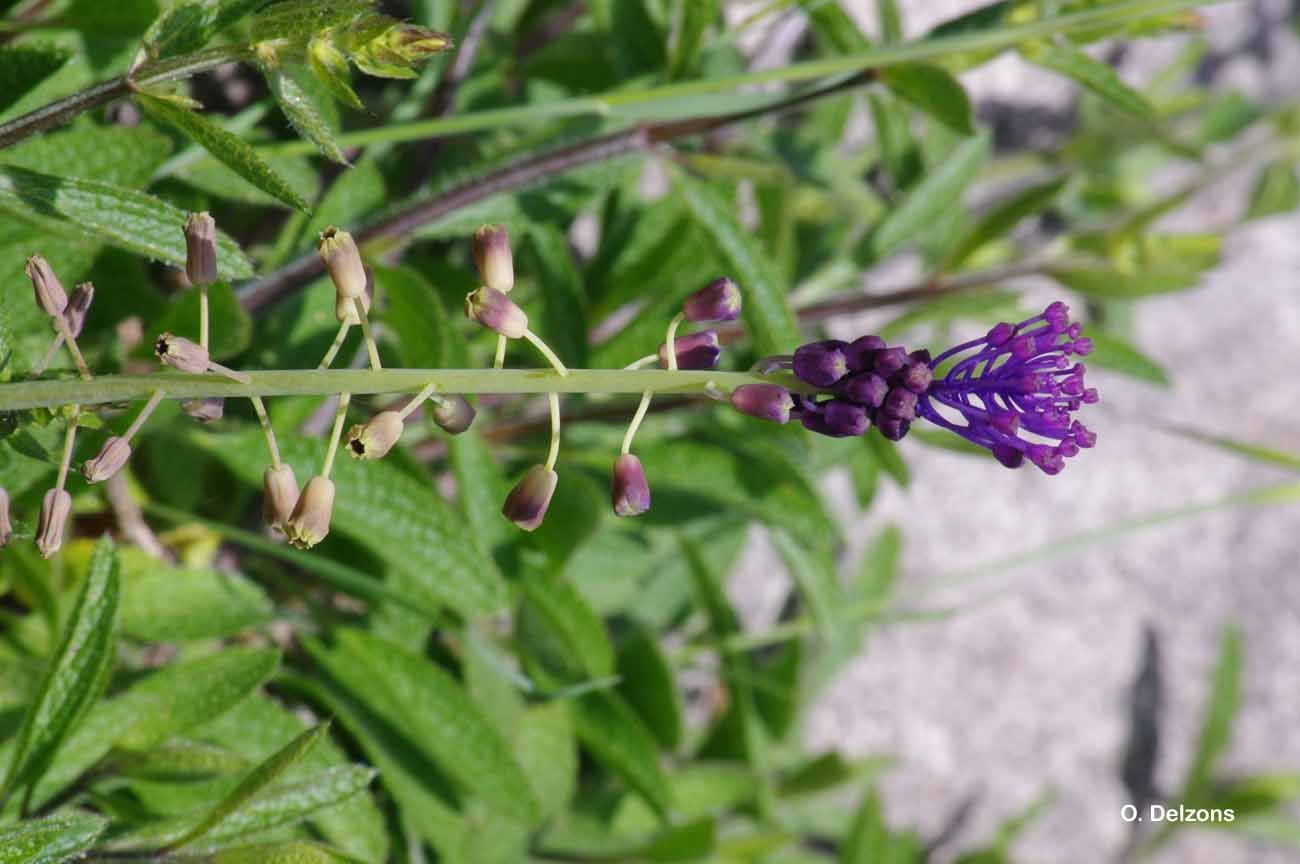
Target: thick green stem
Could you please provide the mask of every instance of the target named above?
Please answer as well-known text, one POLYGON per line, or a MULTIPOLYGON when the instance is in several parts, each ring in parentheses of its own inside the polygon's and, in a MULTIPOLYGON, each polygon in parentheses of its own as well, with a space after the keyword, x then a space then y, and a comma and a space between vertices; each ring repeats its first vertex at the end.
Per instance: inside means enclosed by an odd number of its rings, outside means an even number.
POLYGON ((140 375, 99 376, 89 381, 73 379, 0 383, 0 412, 78 403, 87 405, 147 399, 157 388, 166 391, 168 398, 180 399, 299 395, 414 393, 433 383, 441 393, 472 394, 598 393, 619 394, 682 394, 709 395, 710 385, 726 393, 745 383, 775 382, 801 392, 808 389, 789 374, 761 375, 749 372, 571 369, 563 377, 553 369, 503 370, 481 369, 362 369, 358 370, 284 370, 249 372, 247 385, 216 374, 192 375, 168 372, 140 375))

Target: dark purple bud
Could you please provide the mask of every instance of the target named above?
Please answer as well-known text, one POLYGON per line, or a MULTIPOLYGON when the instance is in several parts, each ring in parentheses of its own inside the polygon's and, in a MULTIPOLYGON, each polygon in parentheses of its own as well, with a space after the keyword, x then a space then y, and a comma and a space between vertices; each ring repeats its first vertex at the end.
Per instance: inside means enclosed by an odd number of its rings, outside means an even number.
POLYGON ((871 425, 865 408, 854 403, 838 399, 831 399, 824 407, 823 417, 830 434, 835 437, 853 437, 863 435, 871 425))
MULTIPOLYGON (((704 370, 716 368, 721 352, 721 348, 716 331, 708 329, 674 339, 677 368, 683 370, 704 370)), ((668 368, 667 346, 664 344, 659 347, 658 355, 661 366, 668 368)))
POLYGON ((852 401, 870 408, 877 408, 881 406, 889 390, 889 385, 883 378, 873 372, 859 372, 848 377, 841 381, 836 387, 837 394, 852 401))
POLYGON ((183 226, 187 249, 186 269, 187 277, 193 286, 207 286, 217 281, 216 243, 216 231, 215 222, 209 213, 205 212, 190 213, 183 226))
POLYGON ((879 417, 877 420, 877 427, 885 438, 892 441, 898 441, 905 437, 910 428, 910 421, 891 417, 879 417))
POLYGON ((853 341, 844 349, 847 363, 850 370, 854 372, 868 371, 873 368, 873 360, 876 352, 885 348, 887 343, 877 335, 865 335, 853 341))
POLYGON ((994 456, 1000 463, 1006 467, 1014 469, 1020 467, 1023 463, 1024 459, 1024 455, 1022 451, 1011 446, 1003 444, 994 444, 991 449, 994 456))
POLYGON ((927 391, 933 379, 933 373, 927 362, 910 359, 908 365, 899 373, 898 382, 914 393, 922 394, 927 391))
POLYGON ((792 396, 786 389, 774 384, 755 383, 742 385, 734 389, 730 398, 733 407, 744 414, 782 424, 788 422, 794 403, 792 396))
POLYGON ((814 387, 823 388, 830 388, 848 373, 848 365, 844 350, 848 344, 838 340, 827 340, 799 346, 793 357, 793 370, 797 377, 814 387))
POLYGON ((92 282, 83 282, 76 286, 68 301, 63 314, 73 338, 79 337, 83 329, 88 312, 93 301, 95 290, 92 282))
POLYGON ((742 297, 739 287, 731 279, 723 277, 714 280, 688 297, 684 303, 683 312, 686 320, 697 323, 733 321, 739 317, 742 306, 742 297))
POLYGON ((461 434, 469 428, 476 416, 476 412, 472 405, 462 396, 458 395, 443 396, 437 395, 430 399, 430 411, 435 423, 445 431, 452 435, 461 434))
POLYGON ((558 476, 555 471, 538 464, 530 468, 518 482, 508 495, 502 507, 502 514, 521 529, 531 532, 541 525, 546 513, 558 482, 558 476))
POLYGON ((528 327, 528 320, 526 315, 504 292, 485 286, 465 296, 465 315, 483 326, 511 339, 522 338, 528 327))
POLYGON ((887 417, 900 420, 912 420, 915 416, 915 411, 918 401, 917 394, 903 387, 892 387, 887 395, 881 408, 881 412, 887 417))
POLYGON ((651 496, 646 477, 641 462, 635 455, 628 453, 619 455, 614 464, 611 485, 611 497, 613 509, 616 515, 624 517, 638 515, 649 509, 651 504, 651 496))
POLYGON ((902 347, 893 347, 880 350, 874 356, 874 371, 883 377, 889 378, 902 369, 908 362, 907 352, 902 347))
POLYGON ((1014 334, 1014 326, 1009 323, 1003 322, 997 324, 989 330, 985 338, 988 345, 996 347, 1002 346, 1011 339, 1014 334))
POLYGON ((26 273, 33 285, 36 301, 44 313, 52 317, 62 315, 68 303, 67 296, 59 280, 49 264, 41 255, 33 255, 26 261, 26 273))
POLYGON ((181 402, 181 408, 185 413, 199 422, 204 424, 214 422, 221 419, 224 414, 224 399, 220 397, 210 397, 185 400, 181 402))

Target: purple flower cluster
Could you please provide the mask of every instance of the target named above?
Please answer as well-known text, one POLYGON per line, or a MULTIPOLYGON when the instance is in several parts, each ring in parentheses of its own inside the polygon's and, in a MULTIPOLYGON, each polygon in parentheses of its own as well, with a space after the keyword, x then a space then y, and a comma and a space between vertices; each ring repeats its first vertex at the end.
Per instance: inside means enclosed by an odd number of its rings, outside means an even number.
POLYGON ((1098 402, 1098 391, 1085 385, 1085 366, 1071 359, 1091 353, 1092 341, 1081 336, 1082 326, 1069 320, 1069 308, 1059 300, 1049 305, 1043 313, 1016 324, 998 323, 984 337, 957 345, 934 358, 933 367, 952 359, 953 365, 943 378, 935 380, 916 408, 920 416, 990 450, 1002 464, 1015 469, 1028 460, 1049 475, 1061 472, 1067 459, 1096 444, 1096 435, 1071 415, 1083 405, 1098 402))
POLYGON ((799 393, 769 382, 743 385, 732 392, 732 405, 745 414, 782 423, 796 416, 807 429, 833 437, 860 436, 874 424, 887 439, 900 441, 916 418, 928 420, 990 450, 1004 466, 1016 468, 1028 460, 1050 475, 1063 470, 1065 460, 1096 444, 1096 435, 1071 415, 1084 404, 1098 401, 1097 391, 1084 385, 1085 367, 1070 358, 1090 353, 1093 343, 1081 335, 1081 324, 1070 322, 1068 306, 1058 301, 1049 305, 1043 313, 1016 324, 999 323, 983 337, 956 346, 932 358, 928 351, 890 347, 878 336, 868 335, 851 342, 824 340, 801 346, 792 357, 777 358, 765 368, 789 368, 805 387, 799 393), (935 371, 946 362, 953 365, 941 379, 935 371))

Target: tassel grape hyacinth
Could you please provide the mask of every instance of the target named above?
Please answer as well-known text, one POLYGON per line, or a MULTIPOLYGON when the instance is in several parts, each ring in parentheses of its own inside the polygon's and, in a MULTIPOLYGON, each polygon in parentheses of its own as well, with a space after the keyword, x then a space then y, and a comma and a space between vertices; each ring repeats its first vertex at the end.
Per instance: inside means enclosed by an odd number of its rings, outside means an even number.
POLYGON ((1070 321, 1068 306, 1057 300, 1039 314, 1016 324, 999 323, 981 338, 964 342, 933 357, 926 351, 890 347, 878 336, 868 334, 852 342, 825 340, 803 345, 789 358, 774 358, 764 368, 788 368, 807 389, 792 391, 774 384, 749 384, 736 388, 730 397, 735 408, 745 414, 782 423, 796 416, 807 429, 832 437, 860 436, 873 425, 889 440, 901 440, 918 417, 946 429, 989 451, 1006 467, 1017 468, 1027 460, 1051 476, 1061 472, 1067 459, 1096 444, 1096 435, 1072 415, 1084 405, 1099 401, 1096 389, 1085 386, 1085 366, 1070 358, 1085 356, 1093 350, 1079 323, 1070 321))

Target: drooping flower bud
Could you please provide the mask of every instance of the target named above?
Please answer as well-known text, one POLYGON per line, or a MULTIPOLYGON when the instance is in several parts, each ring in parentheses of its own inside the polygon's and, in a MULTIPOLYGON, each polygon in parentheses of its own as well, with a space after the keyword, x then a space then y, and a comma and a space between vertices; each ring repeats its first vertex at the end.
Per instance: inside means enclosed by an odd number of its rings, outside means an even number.
POLYGON ((79 337, 83 329, 89 309, 93 301, 95 290, 92 282, 84 282, 76 285, 73 292, 70 296, 63 314, 69 330, 74 338, 79 337))
POLYGON ((796 376, 813 387, 824 388, 831 387, 848 373, 849 369, 844 349, 848 347, 847 343, 837 340, 825 340, 798 347, 793 356, 793 370, 796 376))
POLYGON ((316 545, 328 535, 335 495, 335 485, 330 479, 321 475, 316 475, 308 483, 296 502, 290 516, 285 525, 286 534, 291 544, 298 548, 308 549, 316 545))
POLYGON ((38 525, 36 544, 42 557, 49 558, 61 548, 65 527, 71 512, 72 502, 70 494, 66 490, 57 488, 48 490, 43 499, 38 525))
POLYGON ((505 517, 522 529, 531 532, 541 525, 558 482, 558 476, 555 471, 539 464, 529 469, 510 492, 503 505, 502 512, 505 517))
POLYGON ((730 397, 731 404, 739 411, 748 415, 782 424, 789 421, 794 404, 793 398, 788 390, 775 384, 756 383, 741 385, 733 390, 730 397))
POLYGON ((626 453, 618 456, 613 467, 611 485, 611 499, 613 509, 616 515, 626 517, 639 515, 651 507, 651 496, 644 470, 639 458, 632 454, 626 453))
POLYGON ((188 214, 183 229, 187 248, 186 275, 193 286, 206 286, 216 282, 218 277, 216 255, 216 228, 214 220, 207 211, 188 214))
POLYGON ((26 263, 26 273, 33 285, 37 304, 50 317, 62 315, 68 303, 66 292, 48 262, 43 256, 38 254, 30 256, 26 263))
POLYGON ((742 297, 739 287, 731 279, 723 277, 714 280, 688 297, 683 305, 683 313, 687 321, 699 323, 733 321, 739 317, 742 307, 742 297))
POLYGON ((10 512, 10 499, 6 490, 0 486, 0 548, 4 548, 9 542, 12 536, 12 528, 10 512))
POLYGON ((475 419, 476 411, 464 396, 456 395, 436 396, 430 399, 430 413, 435 423, 446 432, 452 435, 458 435, 467 430, 475 419))
POLYGON ((351 299, 364 296, 367 281, 365 271, 359 251, 351 234, 330 225, 319 236, 318 253, 326 268, 340 298, 351 299))
POLYGON ((382 411, 370 419, 367 423, 354 425, 348 432, 348 451, 355 459, 366 460, 379 459, 386 455, 400 438, 404 430, 404 421, 398 411, 382 411))
MULTIPOLYGON (((683 370, 704 370, 716 368, 721 351, 720 345, 716 331, 709 328, 674 339, 677 368, 683 370)), ((666 344, 661 344, 658 350, 659 361, 662 367, 667 368, 669 364, 666 344)))
POLYGON ((292 468, 286 462, 278 466, 268 466, 264 473, 264 493, 262 505, 262 519, 267 526, 284 530, 286 523, 291 517, 299 498, 299 488, 292 468))
POLYGON ((161 362, 186 373, 201 374, 208 371, 211 362, 208 350, 193 341, 164 332, 155 342, 155 353, 161 362))
POLYGON ((510 339, 522 338, 528 327, 528 318, 521 308, 511 301, 506 294, 498 290, 484 286, 466 296, 465 311, 468 318, 510 339))
POLYGON ((204 424, 213 422, 222 418, 224 414, 224 399, 220 397, 211 397, 183 400, 180 404, 181 409, 188 415, 197 421, 204 424))
POLYGON ((111 436, 106 441, 97 455, 82 465, 81 472, 88 482, 94 483, 109 479, 119 471, 128 461, 132 452, 132 448, 127 440, 118 436, 111 436))
POLYGON ((507 229, 500 225, 483 225, 474 232, 472 246, 473 256, 484 285, 494 290, 507 293, 514 287, 514 273, 512 253, 507 229))

